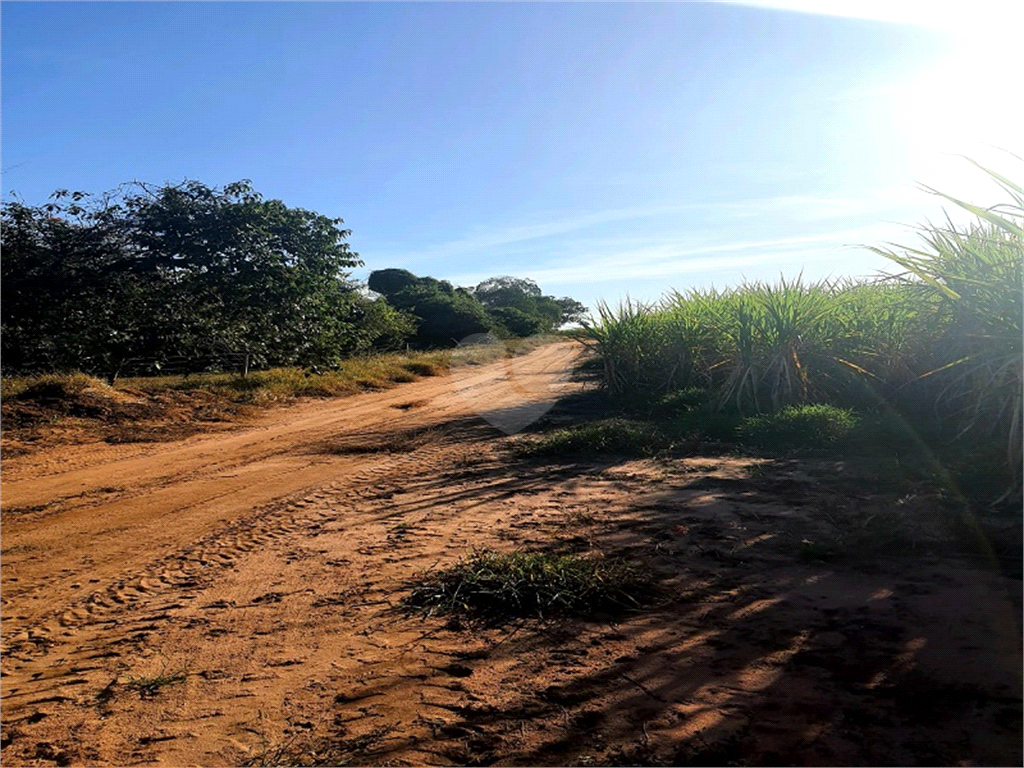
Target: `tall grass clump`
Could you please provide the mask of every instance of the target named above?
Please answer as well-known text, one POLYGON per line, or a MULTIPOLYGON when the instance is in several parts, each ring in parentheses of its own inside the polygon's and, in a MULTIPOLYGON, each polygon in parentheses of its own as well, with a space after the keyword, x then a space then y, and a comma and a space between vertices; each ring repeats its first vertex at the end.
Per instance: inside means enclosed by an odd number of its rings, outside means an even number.
POLYGON ((561 456, 574 453, 596 453, 647 454, 668 446, 670 441, 658 430, 646 422, 617 418, 611 418, 587 423, 547 433, 536 439, 521 443, 518 450, 525 456, 561 456))
POLYGON ((774 285, 761 282, 744 285, 734 293, 718 319, 718 330, 724 342, 725 353, 712 369, 719 373, 720 400, 723 405, 734 405, 739 411, 766 412, 789 406, 844 398, 858 374, 865 372, 854 360, 859 356, 859 337, 846 324, 845 296, 840 287, 826 281, 805 284, 798 278, 792 281, 781 280, 774 285))
POLYGON ((556 614, 567 614, 585 617, 639 607, 652 598, 655 590, 651 572, 638 564, 611 558, 542 552, 519 552, 501 553, 491 550, 474 551, 449 568, 424 574, 415 584, 405 602, 406 608, 427 613, 464 613, 495 622, 514 617, 544 617, 556 614))
POLYGON ((979 166, 1009 195, 1009 202, 984 209, 937 191, 932 191, 975 215, 976 221, 959 227, 948 218, 943 226, 928 224, 919 228, 923 243, 918 247, 872 248, 905 269, 901 278, 907 291, 931 308, 931 321, 937 332, 915 389, 962 435, 987 439, 998 435, 1005 442, 1006 458, 1019 487, 1022 459, 1024 353, 1024 188, 998 173, 979 166))
POLYGON ((584 340, 598 352, 604 365, 604 380, 615 394, 625 395, 653 392, 663 393, 689 385, 699 365, 700 351, 708 337, 708 329, 694 313, 668 312, 657 306, 634 301, 628 298, 613 308, 604 302, 597 302, 598 322, 584 324, 585 332, 584 340))
POLYGON ((864 357, 862 339, 850 322, 845 288, 825 281, 807 284, 799 278, 774 284, 747 283, 733 290, 673 292, 657 304, 644 304, 628 300, 613 310, 606 304, 598 305, 598 319, 586 327, 590 343, 604 362, 605 382, 615 394, 647 400, 688 388, 713 388, 720 405, 754 413, 846 395, 866 372, 857 361, 864 357))
POLYGON ((697 388, 711 392, 716 408, 748 415, 777 413, 789 407, 821 404, 930 418, 947 438, 989 441, 997 437, 1005 446, 1006 459, 1019 487, 1022 461, 1022 396, 1024 329, 1024 189, 1001 174, 979 167, 1007 193, 1007 203, 984 209, 930 189, 975 216, 970 224, 927 224, 919 228, 922 242, 916 247, 871 247, 904 269, 900 275, 883 275, 873 280, 752 282, 724 291, 672 291, 656 304, 627 300, 614 308, 600 303, 596 317, 584 327, 588 342, 602 361, 607 388, 628 400, 658 403, 676 391, 697 388))

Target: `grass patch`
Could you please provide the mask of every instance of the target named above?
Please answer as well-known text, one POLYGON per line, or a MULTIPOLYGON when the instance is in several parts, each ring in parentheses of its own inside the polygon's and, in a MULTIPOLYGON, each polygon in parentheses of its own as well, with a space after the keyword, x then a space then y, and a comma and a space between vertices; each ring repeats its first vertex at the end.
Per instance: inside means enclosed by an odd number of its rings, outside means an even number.
POLYGON ((127 690, 138 691, 142 697, 150 697, 154 696, 167 686, 183 682, 187 679, 187 674, 184 670, 171 673, 163 673, 159 675, 150 677, 145 676, 131 679, 124 685, 127 690))
POLYGON ((667 438, 649 423, 621 418, 612 418, 575 426, 553 432, 519 444, 518 449, 524 456, 550 456, 577 453, 616 453, 645 455, 669 445, 667 438))
POLYGON ((71 374, 48 374, 35 377, 18 379, 4 379, 0 394, 4 400, 11 397, 21 400, 50 401, 69 399, 77 396, 87 389, 101 391, 111 389, 107 383, 97 378, 81 373, 71 374))
POLYGON ((0 397, 28 400, 71 398, 86 389, 128 390, 134 394, 153 395, 168 391, 207 392, 238 403, 265 404, 297 397, 334 397, 350 395, 366 389, 380 389, 426 377, 445 375, 452 367, 493 362, 508 356, 526 354, 545 343, 560 340, 556 337, 521 340, 517 346, 502 344, 483 344, 459 349, 376 354, 354 357, 344 361, 334 370, 318 372, 295 367, 286 367, 250 372, 246 377, 236 373, 208 373, 120 378, 111 386, 100 379, 80 373, 0 378, 0 397))
POLYGON ((662 429, 679 441, 708 441, 716 443, 735 443, 738 438, 737 431, 744 418, 735 413, 719 411, 707 407, 680 415, 670 419, 664 423, 662 429))
POLYGON ((622 560, 587 556, 521 552, 503 553, 483 549, 473 553, 447 569, 426 573, 414 587, 405 602, 406 608, 427 613, 462 613, 490 620, 499 620, 516 617, 544 617, 556 614, 582 616, 590 616, 637 608, 650 601, 654 594, 654 584, 648 570, 622 560))
MULTIPOLYGON (((233 421, 255 407, 269 406, 303 397, 332 398, 385 389, 423 377, 441 375, 458 366, 484 364, 527 353, 559 337, 547 337, 511 343, 482 344, 459 349, 367 355, 346 360, 337 369, 322 372, 292 367, 250 372, 246 377, 236 373, 209 373, 121 378, 112 385, 83 373, 11 377, 0 377, 4 437, 38 447, 44 442, 79 441, 95 436, 110 442, 170 441, 201 430, 201 423, 233 421), (74 417, 75 435, 46 432, 67 416, 74 417)), ((8 455, 29 450, 19 443, 6 446, 8 455)))
POLYGON ((655 413, 671 415, 687 413, 694 411, 714 401, 715 397, 714 393, 706 389, 698 387, 690 387, 670 392, 656 401, 654 408, 655 413))
POLYGON ((766 447, 782 446, 791 447, 817 447, 830 444, 848 435, 857 423, 857 418, 851 410, 839 408, 829 405, 818 404, 801 406, 790 406, 776 413, 761 415, 747 418, 738 427, 738 438, 743 442, 766 447))
POLYGON ((844 442, 852 446, 863 446, 867 447, 884 446, 889 449, 905 451, 923 449, 927 443, 933 445, 941 443, 942 438, 936 425, 926 423, 920 419, 911 421, 893 410, 881 415, 869 415, 858 418, 855 424, 844 437, 844 442))

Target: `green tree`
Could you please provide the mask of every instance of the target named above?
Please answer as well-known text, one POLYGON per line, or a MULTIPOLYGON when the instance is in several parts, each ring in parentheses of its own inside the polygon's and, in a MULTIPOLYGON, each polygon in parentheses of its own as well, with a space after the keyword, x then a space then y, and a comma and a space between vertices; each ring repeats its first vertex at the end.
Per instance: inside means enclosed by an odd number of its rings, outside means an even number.
POLYGON ((246 180, 228 185, 220 190, 190 180, 177 186, 145 187, 125 199, 126 224, 141 260, 158 274, 182 284, 216 319, 204 341, 248 352, 263 364, 297 364, 332 362, 354 329, 345 319, 353 288, 345 279, 345 270, 363 263, 345 241, 351 232, 339 227, 344 221, 299 208, 289 208, 281 200, 264 200, 246 180))
POLYGON ((473 293, 480 302, 488 309, 494 309, 500 307, 512 307, 530 315, 535 315, 537 308, 537 300, 542 297, 542 291, 533 280, 507 276, 491 277, 480 283, 473 289, 473 293))
POLYGON ((497 310, 514 309, 531 318, 535 333, 549 332, 568 322, 577 322, 587 313, 587 308, 569 297, 557 298, 543 294, 537 283, 530 279, 500 276, 483 281, 473 289, 473 293, 495 318, 499 320, 516 335, 527 335, 512 330, 509 322, 521 328, 526 328, 518 318, 503 312, 496 314, 497 310), (507 315, 508 323, 500 318, 502 314, 507 315))
POLYGON ((542 319, 524 312, 514 307, 497 307, 488 311, 489 315, 501 325, 512 337, 526 337, 545 332, 548 324, 542 319))
POLYGON ((423 280, 407 270, 391 268, 392 269, 375 270, 370 274, 367 285, 371 290, 386 296, 393 295, 399 291, 420 284, 423 280))
POLYGON ((78 368, 99 373, 114 373, 134 357, 156 364, 169 356, 202 357, 227 351, 249 353, 254 364, 328 364, 374 335, 359 323, 387 320, 381 339, 410 328, 381 308, 361 309, 356 288, 344 270, 362 263, 345 241, 351 232, 341 228, 342 220, 263 198, 244 180, 219 189, 194 181, 158 187, 135 183, 100 196, 58 191, 45 206, 30 207, 18 200, 3 204, 3 254, 2 355, 7 370, 78 368))
POLYGON ((409 339, 415 335, 417 324, 417 318, 409 313, 395 308, 383 298, 374 299, 354 293, 348 318, 355 329, 348 344, 341 350, 348 355, 373 351, 388 351, 402 348, 409 339))
POLYGON ((0 310, 3 364, 7 370, 47 370, 80 367, 97 371, 113 370, 158 335, 162 319, 154 306, 154 297, 164 294, 170 306, 178 307, 177 297, 167 296, 156 276, 140 268, 122 222, 108 206, 94 206, 86 194, 59 191, 44 206, 30 207, 19 201, 5 203, 2 212, 2 265, 3 301, 0 310))
POLYGON ((559 324, 562 325, 570 323, 581 323, 586 317, 589 311, 587 307, 580 302, 570 297, 562 297, 554 300, 559 306, 561 313, 559 324))
POLYGON ((418 322, 415 338, 416 346, 424 348, 451 347, 469 335, 488 332, 495 328, 495 322, 471 292, 431 277, 418 277, 404 270, 389 269, 372 272, 369 278, 368 286, 386 297, 390 304, 415 316, 418 322))

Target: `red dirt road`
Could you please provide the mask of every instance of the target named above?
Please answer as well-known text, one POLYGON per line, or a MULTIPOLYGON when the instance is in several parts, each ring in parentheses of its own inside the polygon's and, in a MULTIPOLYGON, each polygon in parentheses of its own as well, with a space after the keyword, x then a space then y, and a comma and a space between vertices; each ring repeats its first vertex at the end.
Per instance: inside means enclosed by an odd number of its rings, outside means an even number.
POLYGON ((794 557, 802 539, 824 540, 840 526, 889 510, 894 502, 869 490, 838 493, 793 467, 761 472, 762 459, 729 457, 549 464, 517 460, 504 450, 505 434, 486 423, 539 415, 546 403, 580 389, 565 376, 580 349, 557 343, 525 356, 375 393, 269 411, 247 426, 167 444, 65 446, 5 461, 2 479, 2 756, 4 765, 472 764, 1020 764, 1019 582, 949 552, 949 542, 924 531, 906 549, 824 564, 794 557), (619 553, 641 558, 663 579, 670 601, 622 620, 529 622, 483 630, 394 610, 417 570, 454 561, 473 547, 619 553))

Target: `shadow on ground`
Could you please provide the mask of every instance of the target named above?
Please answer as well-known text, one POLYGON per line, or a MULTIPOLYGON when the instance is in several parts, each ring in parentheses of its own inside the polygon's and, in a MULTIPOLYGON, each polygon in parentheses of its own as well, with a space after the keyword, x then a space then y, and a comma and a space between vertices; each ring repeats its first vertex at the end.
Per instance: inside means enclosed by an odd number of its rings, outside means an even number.
MULTIPOLYGON (((503 503, 510 510, 493 532, 495 547, 595 552, 631 558, 655 573, 668 595, 661 604, 614 620, 525 620, 499 630, 477 631, 471 621, 436 616, 425 622, 424 649, 452 659, 429 679, 379 681, 373 691, 421 697, 421 722, 430 726, 430 737, 378 733, 377 739, 333 756, 381 765, 410 758, 466 765, 1011 765, 1021 764, 1020 582, 980 555, 978 543, 930 501, 872 489, 801 459, 701 456, 587 461, 567 456, 555 462, 530 461, 493 446, 499 431, 471 420, 443 427, 445 438, 480 444, 480 455, 431 478, 410 479, 407 502, 401 494, 390 500, 389 515, 412 519, 458 506, 460 514, 503 503)), ((537 430, 601 413, 608 403, 587 395, 560 403, 537 430)), ((328 739, 318 754, 332 755, 328 739)))

